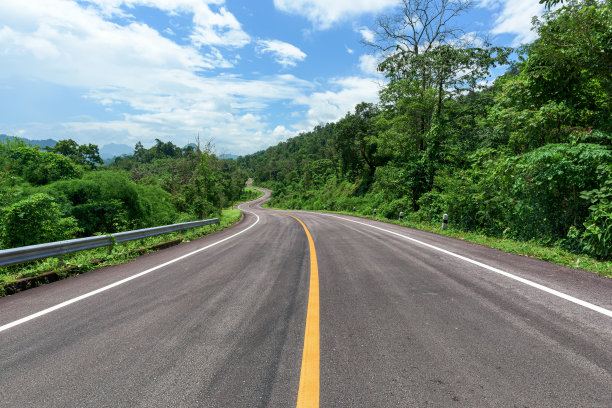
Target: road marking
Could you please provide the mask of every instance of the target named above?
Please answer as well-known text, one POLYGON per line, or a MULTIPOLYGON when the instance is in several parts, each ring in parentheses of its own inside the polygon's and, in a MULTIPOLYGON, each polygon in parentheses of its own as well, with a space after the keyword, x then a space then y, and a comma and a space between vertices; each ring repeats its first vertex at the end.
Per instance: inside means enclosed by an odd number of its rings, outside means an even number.
POLYGON ((582 300, 537 283, 501 270, 483 263, 441 248, 421 241, 402 234, 366 223, 329 214, 319 213, 319 214, 336 218, 366 226, 392 234, 424 246, 457 258, 481 267, 490 271, 504 276, 540 290, 592 310, 612 318, 612 311, 588 302, 582 300))
POLYGON ((251 213, 256 216, 256 222, 245 229, 239 232, 214 243, 206 246, 154 267, 103 287, 58 304, 7 324, 0 326, 0 332, 4 331, 62 308, 110 289, 128 282, 132 280, 179 261, 217 245, 241 234, 247 231, 256 225, 259 221, 259 217, 255 213, 251 213))
POLYGON ((310 283, 304 342, 300 379, 297 402, 297 407, 319 407, 319 389, 320 385, 319 374, 319 293, 318 267, 316 253, 313 239, 305 224, 298 218, 290 214, 282 213, 296 219, 303 227, 307 236, 309 244, 310 260, 310 283))

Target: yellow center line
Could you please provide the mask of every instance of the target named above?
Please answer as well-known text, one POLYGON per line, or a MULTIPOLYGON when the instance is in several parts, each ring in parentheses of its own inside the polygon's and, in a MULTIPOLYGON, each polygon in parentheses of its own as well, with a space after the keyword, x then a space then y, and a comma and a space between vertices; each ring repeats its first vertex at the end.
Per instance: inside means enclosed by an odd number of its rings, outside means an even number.
POLYGON ((299 387, 297 401, 297 407, 319 407, 319 389, 320 385, 319 374, 319 291, 318 268, 316 253, 314 243, 310 233, 305 224, 298 218, 289 214, 285 214, 295 219, 301 224, 304 229, 308 239, 310 256, 310 283, 305 331, 299 387))

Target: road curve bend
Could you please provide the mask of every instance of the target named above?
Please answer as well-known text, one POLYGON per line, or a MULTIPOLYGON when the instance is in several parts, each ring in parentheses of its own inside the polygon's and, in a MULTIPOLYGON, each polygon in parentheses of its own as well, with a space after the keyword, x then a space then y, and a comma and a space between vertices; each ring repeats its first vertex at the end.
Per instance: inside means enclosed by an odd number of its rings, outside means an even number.
POLYGON ((263 198, 241 205, 245 217, 238 225, 210 236, 138 258, 131 263, 105 268, 0 299, 0 407, 130 406, 275 407, 296 406, 303 383, 308 343, 318 345, 316 399, 306 397, 304 406, 341 407, 457 406, 612 407, 612 318, 604 312, 612 310, 612 279, 490 249, 444 236, 350 216, 300 211, 273 211, 260 206, 269 196, 268 190, 263 198), (317 316, 313 316, 313 262, 317 262, 317 316), (316 338, 306 327, 316 319, 316 338))

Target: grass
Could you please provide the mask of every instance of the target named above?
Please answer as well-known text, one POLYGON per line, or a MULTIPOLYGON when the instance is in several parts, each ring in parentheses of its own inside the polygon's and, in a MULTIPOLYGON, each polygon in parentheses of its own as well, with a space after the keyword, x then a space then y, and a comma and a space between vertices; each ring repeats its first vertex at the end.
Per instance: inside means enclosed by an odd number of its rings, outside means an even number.
POLYGON ((174 240, 188 242, 229 227, 237 223, 241 218, 242 214, 240 210, 232 208, 222 210, 219 224, 214 224, 142 239, 115 245, 111 247, 105 247, 64 255, 64 265, 60 265, 58 258, 53 257, 29 263, 0 268, 0 297, 5 294, 5 286, 20 279, 38 276, 47 272, 55 271, 60 278, 89 271, 98 268, 128 262, 146 253, 154 252, 153 246, 174 240))
MULTIPOLYGON (((381 216, 375 217, 371 215, 356 214, 348 211, 325 211, 331 213, 357 216, 395 224, 457 238, 462 240, 497 249, 506 252, 534 258, 573 268, 589 271, 612 279, 612 261, 599 261, 589 256, 572 253, 557 247, 545 246, 535 241, 520 241, 489 236, 475 232, 467 232, 450 227, 446 230, 442 230, 442 226, 407 218, 401 221, 388 219, 381 216)), ((275 207, 274 208, 289 210, 287 208, 275 207)))
POLYGON ((247 186, 243 190, 240 198, 241 202, 251 201, 261 197, 265 194, 263 192, 247 186))

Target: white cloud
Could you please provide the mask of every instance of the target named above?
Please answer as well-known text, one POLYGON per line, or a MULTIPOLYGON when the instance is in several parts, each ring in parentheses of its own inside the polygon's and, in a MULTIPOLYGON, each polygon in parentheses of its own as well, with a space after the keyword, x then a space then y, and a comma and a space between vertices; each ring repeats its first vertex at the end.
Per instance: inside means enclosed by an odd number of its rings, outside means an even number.
POLYGON ((328 86, 333 89, 322 92, 314 92, 309 95, 304 95, 296 98, 296 103, 309 106, 305 120, 297 123, 294 127, 300 130, 308 130, 319 124, 336 121, 344 116, 350 111, 352 111, 357 104, 363 102, 377 102, 380 85, 376 78, 360 77, 348 77, 331 80, 328 86))
POLYGON ((208 45, 242 47, 250 42, 250 37, 241 28, 240 24, 233 15, 224 8, 221 8, 218 14, 213 12, 207 7, 200 7, 194 15, 195 28, 194 33, 191 37, 192 40, 197 46, 208 45))
POLYGON ((354 52, 355 51, 347 46, 345 46, 346 48, 347 53, 349 54, 353 54, 354 52))
POLYGON ((284 67, 291 67, 296 65, 296 63, 303 60, 308 56, 298 48, 288 43, 277 40, 258 40, 257 52, 262 53, 268 53, 272 54, 275 61, 284 67))
POLYGON ((478 4, 479 7, 486 8, 495 12, 496 17, 494 25, 490 32, 493 34, 511 34, 515 36, 511 46, 517 46, 524 43, 528 43, 537 38, 537 33, 531 30, 533 17, 541 15, 544 9, 544 5, 540 4, 536 1, 532 0, 502 0, 498 2, 491 0, 481 0, 478 4))
POLYGON ((270 135, 271 136, 274 143, 278 143, 296 135, 297 132, 294 131, 286 128, 286 127, 282 125, 277 125, 273 130, 270 135))
POLYGON ((359 32, 362 36, 363 40, 369 43, 374 43, 375 39, 375 35, 373 31, 365 27, 359 28, 359 32))
POLYGON ((379 13, 398 4, 399 0, 335 0, 331 1, 327 0, 274 0, 274 4, 277 9, 288 13, 300 15, 305 17, 312 23, 315 28, 324 30, 329 28, 336 23, 366 13, 379 13))
MULTIPOLYGON (((4 133, 19 134, 36 139, 48 134, 58 139, 72 138, 81 143, 152 143, 154 138, 169 140, 181 146, 193 140, 198 131, 202 140, 214 139, 217 147, 238 154, 249 153, 291 136, 301 130, 308 130, 319 123, 338 120, 361 101, 376 101, 379 87, 371 71, 364 77, 352 77, 312 83, 288 74, 267 76, 251 79, 218 71, 232 65, 209 40, 203 50, 204 43, 181 45, 165 37, 148 25, 130 18, 109 21, 110 15, 127 14, 131 5, 155 5, 169 13, 192 12, 203 5, 210 11, 209 2, 185 0, 96 0, 96 7, 67 0, 29 0, 26 8, 19 2, 0 2, 0 83, 37 82, 79 93, 84 97, 115 113, 109 121, 88 116, 65 120, 60 123, 38 123, 34 117, 29 123, 3 123, 4 133), (267 110, 271 105, 280 103, 297 108, 285 115, 291 123, 272 123, 274 113, 267 110)), ((279 41, 266 41, 259 45, 282 65, 290 66, 305 59, 307 55, 293 45, 279 41)), ((215 38, 231 37, 235 47, 246 41, 227 13, 218 11, 218 19, 207 24, 216 30, 226 26, 215 38), (235 34, 227 34, 234 27, 235 34)), ((207 25, 196 20, 194 11, 194 27, 207 25)), ((363 59, 361 65, 364 70, 367 61, 363 59)))
POLYGON ((374 55, 365 54, 360 56, 359 61, 359 66, 362 72, 367 75, 372 76, 382 76, 382 73, 378 71, 377 66, 378 68, 378 61, 374 55))
MULTIPOLYGON (((62 124, 1 124, 7 129, 22 129, 58 137, 70 137, 89 142, 103 137, 115 142, 145 140, 157 137, 168 139, 171 135, 185 139, 199 130, 241 147, 232 151, 242 153, 265 147, 263 143, 256 146, 249 140, 250 134, 266 135, 266 118, 258 113, 277 101, 290 101, 312 88, 310 83, 290 75, 277 75, 248 81, 236 75, 216 74, 211 70, 232 66, 215 47, 203 52, 190 45, 179 45, 145 24, 133 22, 122 25, 107 20, 107 13, 115 13, 113 7, 126 2, 108 1, 103 5, 104 11, 96 7, 84 7, 75 2, 63 0, 32 0, 27 8, 15 2, 0 2, 0 78, 0 82, 17 79, 53 84, 82 92, 83 96, 100 104, 101 108, 122 107, 116 112, 126 112, 126 106, 134 112, 107 123, 96 119, 81 119, 62 124)), ((288 64, 306 55, 290 45, 274 48, 279 43, 270 43, 270 50, 277 52, 276 57, 288 64)))
POLYGON ((461 37, 456 40, 451 40, 451 44, 460 46, 464 46, 483 47, 485 43, 481 37, 478 32, 467 32, 469 33, 464 33, 461 37))
POLYGON ((222 6, 216 14, 211 10, 210 5, 222 5, 225 0, 87 0, 96 5, 106 15, 118 15, 125 16, 129 14, 129 8, 137 6, 146 6, 156 8, 171 14, 184 13, 193 13, 193 31, 190 37, 194 45, 198 47, 208 45, 230 47, 242 47, 250 42, 250 36, 243 31, 241 25, 232 13, 222 6), (127 7, 127 11, 122 10, 122 6, 127 7))
POLYGON ((478 7, 485 8, 492 10, 498 7, 499 5, 499 0, 480 0, 477 5, 478 7))

